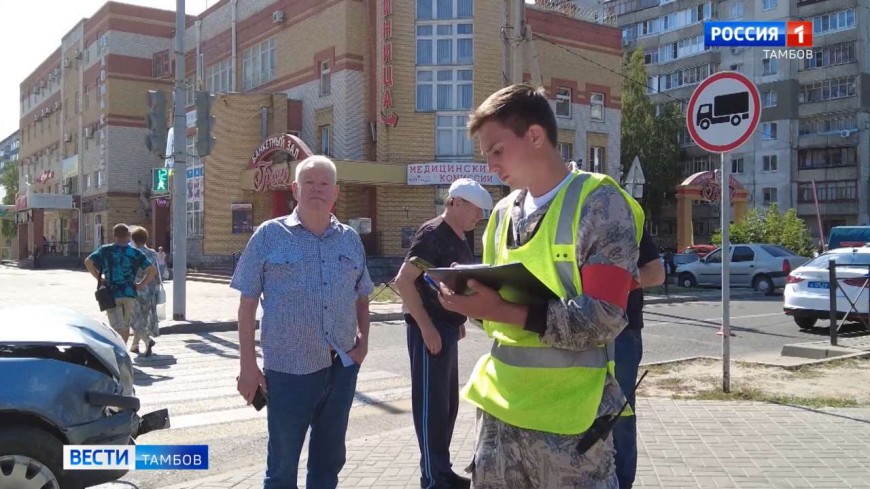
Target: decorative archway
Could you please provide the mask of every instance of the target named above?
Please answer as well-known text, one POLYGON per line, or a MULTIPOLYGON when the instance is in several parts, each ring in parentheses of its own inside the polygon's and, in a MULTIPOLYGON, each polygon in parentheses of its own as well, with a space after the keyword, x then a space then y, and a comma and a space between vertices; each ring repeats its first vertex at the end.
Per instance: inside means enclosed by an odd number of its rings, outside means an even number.
MULTIPOLYGON (((694 244, 693 217, 693 201, 698 200, 709 202, 721 202, 721 177, 718 170, 694 173, 677 186, 677 237, 678 251, 694 244)), ((748 202, 748 192, 736 178, 729 176, 729 192, 732 209, 731 222, 740 221, 746 213, 748 202)))
POLYGON ((293 164, 314 154, 309 148, 299 137, 289 134, 282 134, 268 138, 262 143, 253 154, 241 181, 250 183, 250 189, 259 192, 272 192, 272 217, 277 217, 285 215, 292 211, 294 205, 290 190, 290 186, 293 180, 293 164), (279 152, 286 154, 279 162, 273 161, 277 156, 279 152))

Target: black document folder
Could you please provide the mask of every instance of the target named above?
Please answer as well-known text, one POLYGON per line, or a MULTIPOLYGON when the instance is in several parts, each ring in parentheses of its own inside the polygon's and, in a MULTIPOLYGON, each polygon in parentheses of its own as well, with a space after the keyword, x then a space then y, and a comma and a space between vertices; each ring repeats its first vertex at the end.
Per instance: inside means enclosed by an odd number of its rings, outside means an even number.
POLYGON ((508 302, 525 304, 546 302, 558 297, 520 262, 508 264, 496 266, 482 265, 462 265, 455 267, 432 268, 426 271, 429 276, 443 283, 452 290, 464 294, 474 293, 467 286, 467 280, 473 279, 491 288, 498 290, 503 298, 508 302))

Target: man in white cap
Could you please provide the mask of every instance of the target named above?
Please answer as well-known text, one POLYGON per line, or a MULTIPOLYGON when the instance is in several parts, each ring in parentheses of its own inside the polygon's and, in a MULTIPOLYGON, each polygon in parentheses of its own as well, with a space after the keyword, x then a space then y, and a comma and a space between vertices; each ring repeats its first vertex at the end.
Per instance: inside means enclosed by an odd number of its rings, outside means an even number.
POLYGON ((474 262, 474 255, 465 236, 483 217, 483 212, 492 210, 493 202, 490 193, 474 180, 463 178, 453 181, 442 214, 424 223, 416 232, 406 259, 399 272, 396 282, 403 301, 412 376, 412 403, 414 422, 421 454, 421 488, 470 488, 470 480, 457 474, 452 470, 449 449, 458 410, 458 366, 457 343, 465 334, 466 316, 445 310, 439 302, 436 289, 427 282, 422 269, 410 262, 411 258, 417 258, 437 267, 449 267, 452 263, 468 264, 474 262))

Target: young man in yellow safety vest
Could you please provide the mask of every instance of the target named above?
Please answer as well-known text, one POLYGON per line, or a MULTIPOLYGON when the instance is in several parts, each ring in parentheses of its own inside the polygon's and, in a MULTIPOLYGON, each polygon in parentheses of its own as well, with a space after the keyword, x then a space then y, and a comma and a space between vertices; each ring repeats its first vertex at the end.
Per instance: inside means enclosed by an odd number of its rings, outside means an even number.
POLYGON ((559 298, 540 304, 522 305, 475 281, 468 281, 474 295, 459 295, 442 284, 440 299, 446 309, 483 320, 483 328, 495 340, 491 353, 482 356, 462 394, 463 398, 478 408, 476 447, 471 471, 474 489, 515 487, 616 489, 611 427, 623 410, 625 397, 613 374, 613 340, 627 325, 625 311, 629 291, 638 284, 638 246, 643 226, 643 213, 639 205, 608 175, 569 171, 558 152, 556 119, 544 91, 522 83, 501 89, 481 104, 470 117, 469 132, 479 137, 480 149, 490 168, 506 184, 517 190, 496 204, 485 232, 483 262, 492 265, 521 262, 559 298))

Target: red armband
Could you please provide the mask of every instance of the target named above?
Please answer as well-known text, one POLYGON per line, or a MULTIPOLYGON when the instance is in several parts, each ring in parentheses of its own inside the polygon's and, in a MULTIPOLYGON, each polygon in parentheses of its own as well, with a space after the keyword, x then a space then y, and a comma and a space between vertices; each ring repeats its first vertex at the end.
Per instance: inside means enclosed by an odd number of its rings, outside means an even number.
POLYGON ((598 300, 610 303, 626 310, 629 292, 636 287, 637 282, 627 270, 613 265, 584 265, 580 271, 583 290, 583 294, 598 300))

